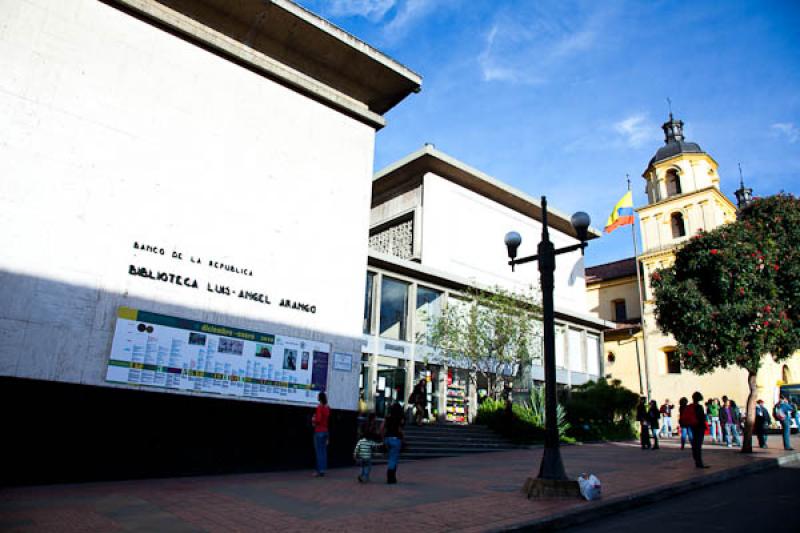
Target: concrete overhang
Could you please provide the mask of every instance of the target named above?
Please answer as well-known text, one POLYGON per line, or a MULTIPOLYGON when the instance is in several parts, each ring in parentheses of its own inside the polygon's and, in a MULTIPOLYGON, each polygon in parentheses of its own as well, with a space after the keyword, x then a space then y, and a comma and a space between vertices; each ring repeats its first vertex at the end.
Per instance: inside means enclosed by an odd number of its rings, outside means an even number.
MULTIPOLYGON (((409 183, 418 184, 426 173, 431 172, 531 218, 541 221, 542 211, 540 202, 532 197, 436 149, 431 145, 425 145, 423 148, 392 164, 374 174, 372 192, 373 206, 382 201, 387 195, 409 183)), ((576 234, 568 216, 548 205, 549 226, 575 238, 576 234)), ((603 234, 598 230, 590 226, 588 240, 595 239, 603 234)))
POLYGON ((412 93, 421 90, 421 76, 325 20, 288 0, 102 0, 193 43, 279 82, 378 128, 386 124, 381 116, 412 93))

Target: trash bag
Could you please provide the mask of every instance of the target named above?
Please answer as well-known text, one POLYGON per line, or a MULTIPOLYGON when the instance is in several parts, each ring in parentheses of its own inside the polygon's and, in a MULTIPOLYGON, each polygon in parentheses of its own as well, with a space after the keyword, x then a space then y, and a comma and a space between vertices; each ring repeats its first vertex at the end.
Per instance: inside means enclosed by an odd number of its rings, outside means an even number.
POLYGON ((601 498, 601 488, 602 486, 600 480, 593 474, 589 475, 585 474, 581 474, 578 479, 579 486, 581 494, 586 500, 595 500, 601 498))

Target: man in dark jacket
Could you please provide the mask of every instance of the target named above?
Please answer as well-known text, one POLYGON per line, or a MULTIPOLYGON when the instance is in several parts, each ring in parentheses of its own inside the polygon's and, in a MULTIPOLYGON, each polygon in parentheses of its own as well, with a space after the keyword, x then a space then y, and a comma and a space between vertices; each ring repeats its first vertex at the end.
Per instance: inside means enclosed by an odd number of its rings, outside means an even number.
POLYGON ((650 433, 648 411, 647 405, 645 397, 640 397, 639 405, 637 406, 636 419, 640 424, 640 432, 641 446, 642 450, 651 448, 650 437, 650 433))
POLYGON ((702 445, 706 428, 706 419, 705 412, 702 405, 703 395, 699 392, 694 392, 692 396, 693 404, 688 407, 694 409, 695 417, 694 423, 692 427, 692 433, 693 437, 691 442, 693 459, 697 468, 709 468, 702 462, 702 445))
POLYGON ((764 401, 759 398, 755 410, 755 424, 754 431, 757 437, 760 448, 767 448, 767 434, 768 428, 771 422, 771 417, 768 410, 764 405, 764 401))

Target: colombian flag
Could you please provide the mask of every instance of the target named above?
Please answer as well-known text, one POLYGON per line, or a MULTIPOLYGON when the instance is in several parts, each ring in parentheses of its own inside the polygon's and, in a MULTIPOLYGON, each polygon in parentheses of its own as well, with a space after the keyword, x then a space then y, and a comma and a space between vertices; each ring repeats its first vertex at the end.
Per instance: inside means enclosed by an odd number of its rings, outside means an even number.
POLYGON ((616 204, 606 223, 604 230, 608 234, 619 227, 632 224, 634 223, 632 192, 629 190, 616 204))

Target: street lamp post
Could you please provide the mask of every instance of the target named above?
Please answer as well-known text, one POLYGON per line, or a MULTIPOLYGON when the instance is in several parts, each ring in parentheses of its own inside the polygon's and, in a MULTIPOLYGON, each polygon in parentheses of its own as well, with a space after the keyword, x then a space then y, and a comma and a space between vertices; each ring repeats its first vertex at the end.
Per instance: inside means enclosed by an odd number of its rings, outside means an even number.
MULTIPOLYGON (((590 221, 589 215, 583 212, 577 212, 571 218, 571 222, 581 243, 556 249, 549 238, 547 205, 546 196, 541 197, 542 214, 542 234, 536 255, 517 259, 517 251, 522 239, 519 233, 513 231, 506 234, 505 241, 512 270, 519 264, 538 261, 542 297, 544 340, 545 394, 545 446, 538 479, 556 482, 567 480, 560 452, 557 418, 554 306, 553 302, 555 259, 557 255, 578 250, 583 254, 586 243, 590 221)), ((532 491, 531 485, 527 484, 529 497, 532 491)))

